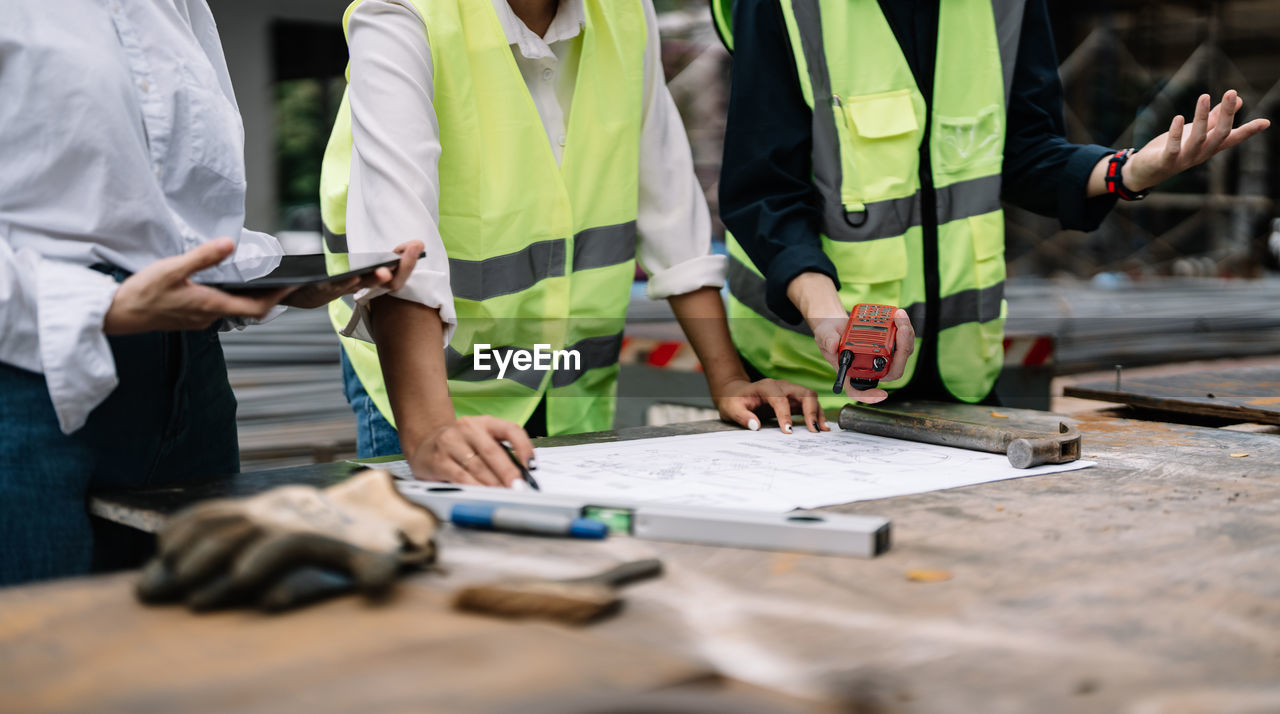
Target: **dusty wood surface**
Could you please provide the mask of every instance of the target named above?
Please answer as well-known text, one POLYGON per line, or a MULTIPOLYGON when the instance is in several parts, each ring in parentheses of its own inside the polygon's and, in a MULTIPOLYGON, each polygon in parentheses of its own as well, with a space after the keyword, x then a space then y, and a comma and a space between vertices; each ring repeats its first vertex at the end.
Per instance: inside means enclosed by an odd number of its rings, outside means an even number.
POLYGON ((194 616, 179 607, 142 608, 131 597, 132 574, 66 581, 0 592, 0 712, 92 711, 97 712, 346 712, 361 711, 486 712, 524 701, 596 695, 614 698, 679 685, 714 684, 716 677, 710 667, 688 658, 598 636, 590 632, 530 623, 511 623, 450 612, 445 595, 422 587, 401 587, 390 602, 374 605, 350 597, 277 618, 248 612, 194 616))
POLYGON ((1234 370, 1228 373, 1216 372, 1199 372, 1143 377, 1130 377, 1122 374, 1118 389, 1114 379, 1093 381, 1066 386, 1063 391, 1066 396, 1118 403, 1150 409, 1264 424, 1280 424, 1280 367, 1270 366, 1234 370))
MULTIPOLYGON (((501 575, 576 576, 624 558, 658 556, 668 565, 664 578, 632 587, 624 616, 591 628, 595 634, 705 660, 730 676, 815 699, 844 701, 852 712, 1124 712, 1280 712, 1280 439, 1268 435, 1092 416, 1067 420, 1083 433, 1083 457, 1099 462, 1093 469, 841 506, 836 511, 882 515, 894 520, 894 548, 875 561, 637 541, 625 538, 589 543, 446 530, 441 540, 446 574, 416 578, 411 586, 443 590, 501 575), (945 571, 950 580, 915 583, 907 573, 920 569, 945 571)), ((213 496, 218 487, 98 499, 94 509, 134 523, 158 518, 196 497, 213 496)), ((1024 428, 1051 428, 1060 417, 1039 412, 957 405, 922 405, 919 412, 1024 428)), ((331 465, 234 479, 219 488, 238 495, 289 480, 324 484, 345 476, 347 465, 331 465)), ((724 428, 710 423, 582 438, 589 439, 637 437, 724 428)))

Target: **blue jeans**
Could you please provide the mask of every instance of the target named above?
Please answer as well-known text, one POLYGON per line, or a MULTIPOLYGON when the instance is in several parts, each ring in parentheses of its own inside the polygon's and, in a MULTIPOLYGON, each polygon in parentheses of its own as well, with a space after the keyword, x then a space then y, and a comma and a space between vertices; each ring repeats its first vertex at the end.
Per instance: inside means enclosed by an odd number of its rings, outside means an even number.
POLYGON ((61 433, 43 375, 0 363, 0 585, 86 573, 115 564, 128 564, 110 547, 124 531, 90 519, 85 506, 90 492, 136 488, 161 483, 193 483, 236 473, 240 469, 235 422, 236 402, 230 387, 216 328, 202 331, 139 334, 109 338, 120 384, 90 415, 86 425, 71 435, 61 433))
POLYGON ((357 422, 357 454, 359 458, 368 458, 401 454, 402 450, 397 430, 379 411, 356 374, 344 349, 340 349, 343 377, 344 393, 355 414, 357 422))

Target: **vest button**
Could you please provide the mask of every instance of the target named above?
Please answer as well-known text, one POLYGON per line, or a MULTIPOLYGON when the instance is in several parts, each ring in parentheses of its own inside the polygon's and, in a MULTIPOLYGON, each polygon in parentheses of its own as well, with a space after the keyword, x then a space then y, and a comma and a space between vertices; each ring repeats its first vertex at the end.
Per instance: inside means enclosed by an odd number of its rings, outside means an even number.
POLYGON ((554 71, 550 68, 545 68, 542 73, 543 79, 549 81, 554 77, 554 71))
POLYGON ((558 144, 562 147, 566 146, 567 142, 567 138, 564 134, 558 137, 558 144))

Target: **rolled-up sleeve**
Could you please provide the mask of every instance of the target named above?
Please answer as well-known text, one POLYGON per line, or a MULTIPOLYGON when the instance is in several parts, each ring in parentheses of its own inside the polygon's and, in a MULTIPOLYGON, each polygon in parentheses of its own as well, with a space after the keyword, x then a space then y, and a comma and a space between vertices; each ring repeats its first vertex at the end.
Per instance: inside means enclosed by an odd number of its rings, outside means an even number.
MULTIPOLYGON (((347 215, 347 240, 351 252, 385 252, 410 239, 423 241, 426 254, 402 288, 390 295, 438 309, 445 328, 445 344, 451 337, 457 322, 450 283, 448 258, 439 231, 439 186, 438 165, 441 149, 438 124, 433 105, 433 62, 424 22, 411 5, 390 0, 368 0, 355 8, 348 24, 351 57, 349 99, 352 117, 353 147, 347 215)), ((369 302, 388 291, 378 288, 358 292, 353 316, 342 333, 372 342, 369 327, 369 302)))
MULTIPOLYGON (((229 260, 234 261, 253 260, 258 268, 257 274, 243 276, 247 281, 268 274, 279 266, 284 254, 283 248, 276 237, 262 232, 243 229, 237 244, 235 252, 229 260)), ((264 324, 273 320, 289 309, 283 305, 276 305, 262 318, 231 316, 223 318, 219 327, 220 331, 241 330, 251 326, 264 324)))
POLYGON ((728 259, 712 252, 710 216, 705 197, 695 175, 691 150, 680 116, 665 82, 661 63, 658 27, 651 3, 645 2, 649 38, 645 59, 644 107, 639 164, 639 198, 637 224, 638 239, 637 252, 640 263, 649 275, 647 294, 653 300, 691 292, 703 287, 723 287, 728 259))
POLYGON ((89 415, 114 389, 118 383, 112 351, 103 330, 103 321, 115 295, 117 284, 112 278, 82 266, 45 259, 30 249, 13 250, 8 240, 0 241, 0 332, 5 336, 0 342, 0 361, 33 372, 44 374, 52 402, 62 431, 69 435, 83 426, 89 415))

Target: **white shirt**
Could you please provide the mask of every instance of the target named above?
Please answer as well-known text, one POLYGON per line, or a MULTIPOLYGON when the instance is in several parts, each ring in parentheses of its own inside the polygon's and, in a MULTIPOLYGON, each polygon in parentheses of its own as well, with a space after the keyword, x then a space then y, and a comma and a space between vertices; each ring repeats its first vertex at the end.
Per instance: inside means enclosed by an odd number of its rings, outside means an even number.
MULTIPOLYGON (((351 56, 349 98, 354 139, 347 210, 347 236, 350 251, 386 251, 410 237, 426 240, 426 256, 396 296, 437 308, 446 326, 446 343, 457 321, 449 281, 449 264, 438 229, 440 133, 433 105, 433 68, 428 29, 409 0, 366 0, 350 15, 348 29, 351 56)), ((657 21, 651 0, 643 0, 648 31, 644 65, 643 112, 639 167, 638 259, 649 275, 648 296, 657 299, 723 285, 727 260, 711 252, 710 214, 695 175, 687 136, 663 77, 657 21)), ((576 78, 585 14, 583 0, 561 0, 556 16, 543 38, 536 35, 514 14, 506 0, 492 0, 515 60, 536 107, 557 162, 561 160, 576 78)), ((367 302, 386 291, 377 288, 357 295, 357 310, 343 332, 369 341, 367 302)))
POLYGON ((114 359, 101 325, 116 291, 114 280, 86 267, 103 262, 134 272, 159 258, 178 255, 211 238, 230 236, 238 241, 237 258, 280 252, 273 238, 243 230, 244 196, 243 131, 213 18, 204 0, 3 0, 0 16, 0 287, 0 361, 44 375, 63 432, 73 433, 117 385, 114 359))

